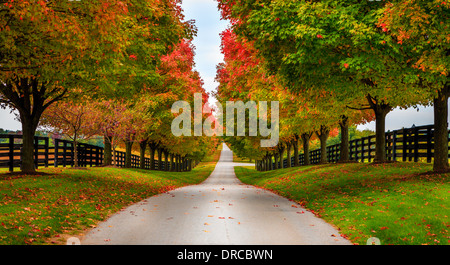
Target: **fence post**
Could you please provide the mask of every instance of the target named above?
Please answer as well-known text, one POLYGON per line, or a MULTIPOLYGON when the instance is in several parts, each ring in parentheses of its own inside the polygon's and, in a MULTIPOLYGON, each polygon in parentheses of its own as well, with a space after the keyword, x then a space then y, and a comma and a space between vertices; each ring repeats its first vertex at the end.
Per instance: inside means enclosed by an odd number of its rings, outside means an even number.
POLYGON ((100 147, 95 147, 95 165, 98 166, 99 166, 99 165, 100 161, 99 163, 100 151, 100 147))
POLYGON ((353 145, 354 141, 349 141, 349 160, 354 160, 353 157, 353 145))
POLYGON ((56 137, 54 140, 54 167, 57 167, 58 165, 58 153, 59 145, 59 141, 56 137))
POLYGON ((34 136, 34 160, 35 168, 38 169, 38 150, 39 152, 38 146, 39 140, 37 136, 34 136))
POLYGON ((414 129, 414 162, 418 162, 418 154, 419 156, 418 148, 418 144, 419 146, 418 140, 419 136, 418 135, 419 132, 416 126, 414 129))
POLYGON ((66 167, 67 162, 66 164, 67 147, 67 144, 64 140, 63 143, 63 167, 66 167))
POLYGON ((413 159, 413 157, 414 153, 413 155, 414 148, 413 144, 414 138, 412 129, 409 129, 408 138, 409 142, 408 140, 408 161, 412 161, 413 159))
POLYGON ((393 131, 392 138, 393 136, 392 143, 392 160, 395 161, 396 161, 397 157, 397 131, 395 131, 397 130, 393 131))
POLYGON ((89 158, 90 161, 89 162, 91 168, 93 165, 93 160, 94 150, 93 146, 90 145, 89 148, 89 156, 90 160, 89 158))
POLYGON ((431 163, 432 157, 432 141, 433 133, 431 129, 433 128, 429 127, 427 130, 427 163, 431 163))
MULTIPOLYGON (((73 142, 71 142, 71 148, 69 149, 70 153, 70 159, 72 168, 75 164, 75 155, 74 157, 75 151, 75 146, 73 142)), ((77 147, 78 149, 78 145, 77 143, 77 147)))
POLYGON ((406 161, 407 157, 407 133, 405 129, 403 127, 402 131, 403 133, 403 137, 402 141, 403 139, 402 156, 402 161, 406 161))
POLYGON ((12 172, 13 172, 14 168, 14 136, 12 135, 8 135, 9 143, 9 171, 12 172))
POLYGON ((49 156, 49 139, 47 136, 45 139, 44 137, 45 149, 45 159, 44 164, 47 169, 49 162, 48 164, 49 156))
POLYGON ((389 131, 390 132, 386 133, 386 158, 388 161, 392 161, 393 160, 392 151, 392 136, 393 134, 389 131))

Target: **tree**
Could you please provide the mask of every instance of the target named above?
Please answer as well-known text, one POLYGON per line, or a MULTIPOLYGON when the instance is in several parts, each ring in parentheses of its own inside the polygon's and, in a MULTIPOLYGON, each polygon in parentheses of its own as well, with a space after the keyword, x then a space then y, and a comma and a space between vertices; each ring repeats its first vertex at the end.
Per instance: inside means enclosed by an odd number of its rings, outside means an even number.
MULTIPOLYGON (((268 101, 277 100, 280 104, 280 144, 284 145, 289 150, 292 145, 294 149, 294 164, 298 165, 298 140, 302 137, 305 156, 305 163, 309 165, 309 142, 314 132, 321 137, 322 149, 322 162, 327 162, 326 141, 329 131, 340 123, 344 129, 348 131, 348 121, 358 123, 370 120, 370 115, 363 111, 346 108, 346 104, 353 103, 345 98, 338 98, 337 94, 324 89, 325 85, 323 81, 309 89, 304 89, 300 92, 290 90, 278 76, 272 75, 266 69, 265 58, 258 57, 258 51, 253 47, 253 42, 240 37, 231 29, 227 29, 222 34, 222 51, 224 55, 224 63, 218 66, 216 79, 220 84, 216 95, 222 104, 226 101, 245 100, 268 101), (334 111, 336 107, 341 107, 345 110, 338 112, 334 111)), ((226 138, 234 152, 242 156, 253 157, 257 159, 261 158, 261 150, 257 143, 245 137, 226 138)), ((279 154, 283 149, 278 148, 262 151, 267 154, 271 153, 279 154)), ((342 142, 348 149, 348 136, 346 141, 342 142)), ((348 151, 347 156, 342 159, 348 161, 348 151)), ((260 138, 251 137, 256 141, 260 138)))
POLYGON ((393 41, 377 23, 385 3, 381 1, 280 1, 276 0, 259 3, 252 3, 246 0, 238 1, 221 1, 225 17, 231 17, 234 22, 234 32, 248 40, 252 40, 259 55, 264 58, 270 72, 279 76, 286 82, 289 89, 303 93, 309 89, 316 88, 335 93, 340 99, 345 98, 356 104, 350 107, 357 109, 372 109, 376 119, 376 150, 375 161, 384 162, 386 158, 385 145, 385 130, 384 121, 387 113, 397 106, 406 107, 428 102, 429 96, 425 93, 419 93, 416 86, 411 86, 409 69, 404 63, 406 57, 397 51, 402 49, 401 44, 393 41))
POLYGON ((125 138, 125 133, 120 123, 127 119, 126 112, 126 104, 121 101, 114 101, 110 99, 95 103, 95 112, 99 113, 96 125, 98 128, 99 134, 104 135, 109 141, 110 145, 105 145, 105 152, 111 152, 112 154, 111 164, 117 166, 115 152, 118 145, 121 140, 125 138), (106 151, 107 146, 113 150, 109 151, 106 151))
POLYGON ((178 1, 165 0, 161 1, 109 0, 100 0, 83 2, 75 1, 34 1, 19 0, 2 3, 0 7, 1 18, 0 23, 0 103, 6 104, 19 111, 23 129, 22 172, 34 172, 33 151, 33 137, 42 113, 52 104, 69 95, 83 93, 100 97, 106 96, 110 98, 129 96, 161 81, 157 72, 160 55, 168 52, 179 39, 194 34, 195 30, 191 22, 184 22, 178 1))
POLYGON ((96 122, 98 115, 95 111, 93 104, 88 101, 83 103, 79 102, 60 101, 48 107, 42 115, 39 125, 45 130, 52 131, 64 135, 73 141, 74 157, 74 167, 78 167, 78 143, 84 140, 88 140, 98 133, 96 122))
MULTIPOLYGON (((68 1, 47 2, 43 1, 30 2, 21 0, 2 3, 0 10, 1 15, 0 26, 0 45, 1 49, 0 62, 0 102, 18 110, 22 126, 23 137, 22 160, 22 171, 27 173, 34 172, 33 149, 34 134, 42 113, 53 103, 63 98, 78 79, 85 77, 88 72, 84 65, 99 53, 99 49, 106 37, 116 28, 114 23, 106 23, 111 20, 118 20, 119 15, 125 12, 121 7, 120 2, 116 2, 111 5, 103 5, 106 1, 100 1, 78 4, 68 1)), ((109 38, 108 43, 113 45, 118 51, 124 46, 114 39, 109 38)))
POLYGON ((407 72, 411 86, 415 86, 420 93, 431 94, 434 107, 434 140, 434 153, 433 172, 446 172, 450 170, 448 159, 448 100, 450 91, 449 82, 449 73, 450 63, 448 59, 450 54, 450 43, 448 21, 450 14, 450 3, 446 1, 408 1, 391 1, 384 6, 383 12, 377 24, 388 37, 401 46, 398 51, 403 57, 403 63, 408 66, 407 72))

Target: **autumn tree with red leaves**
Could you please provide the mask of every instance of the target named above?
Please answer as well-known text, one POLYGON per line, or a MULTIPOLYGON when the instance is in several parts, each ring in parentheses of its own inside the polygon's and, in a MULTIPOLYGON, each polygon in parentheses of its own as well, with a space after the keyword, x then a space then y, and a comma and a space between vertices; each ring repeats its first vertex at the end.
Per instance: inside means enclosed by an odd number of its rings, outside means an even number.
POLYGON ((0 9, 1 18, 0 23, 0 103, 8 105, 19 112, 23 135, 22 162, 22 172, 31 173, 35 171, 33 157, 35 131, 43 112, 54 103, 66 97, 78 94, 81 86, 81 92, 91 96, 112 98, 119 97, 129 97, 139 92, 145 87, 155 86, 161 82, 157 69, 161 55, 169 52, 171 47, 182 38, 191 37, 196 31, 190 22, 184 22, 178 1, 167 0, 159 1, 137 1, 133 0, 117 1, 102 0, 88 1, 34 1, 18 0, 1 2, 0 9))
POLYGON ((48 107, 44 112, 40 120, 39 126, 44 130, 59 134, 65 136, 73 141, 74 161, 74 167, 78 167, 78 151, 77 146, 80 141, 88 140, 99 133, 97 124, 100 113, 97 112, 94 104, 89 101, 82 102, 78 101, 79 102, 64 100, 56 102, 48 107))

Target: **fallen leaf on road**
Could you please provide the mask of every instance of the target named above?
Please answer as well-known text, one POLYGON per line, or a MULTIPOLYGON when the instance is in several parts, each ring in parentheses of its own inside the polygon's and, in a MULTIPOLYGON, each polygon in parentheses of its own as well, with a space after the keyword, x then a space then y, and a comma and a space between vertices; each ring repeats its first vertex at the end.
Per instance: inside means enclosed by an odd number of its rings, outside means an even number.
POLYGON ((214 215, 208 215, 208 217, 214 217, 214 215))
POLYGON ((295 213, 302 214, 305 212, 303 211, 299 212, 297 212, 295 213))
POLYGON ((225 217, 217 217, 220 219, 225 219, 225 217))
POLYGON ((208 225, 210 224, 205 222, 204 225, 208 225))

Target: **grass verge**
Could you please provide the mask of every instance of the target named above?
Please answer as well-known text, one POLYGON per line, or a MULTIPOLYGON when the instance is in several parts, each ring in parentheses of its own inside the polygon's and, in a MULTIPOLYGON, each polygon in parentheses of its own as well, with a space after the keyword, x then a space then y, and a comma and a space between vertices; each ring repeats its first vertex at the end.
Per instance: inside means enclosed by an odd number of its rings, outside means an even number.
POLYGON ((59 168, 50 168, 38 171, 43 175, 16 175, 0 174, 0 244, 5 245, 40 244, 58 244, 65 243, 64 239, 71 235, 78 235, 88 228, 95 227, 97 223, 104 220, 109 216, 122 208, 154 195, 166 192, 179 187, 201 183, 213 172, 216 163, 217 151, 212 159, 208 159, 209 162, 201 163, 190 172, 167 172, 136 169, 126 169, 110 167, 96 167, 85 169, 59 168))
POLYGON ((342 235, 356 244, 366 244, 368 238, 373 237, 379 238, 382 244, 407 245, 434 244, 449 245, 450 241, 449 231, 450 227, 449 217, 450 211, 450 174, 427 174, 432 169, 430 164, 400 162, 385 164, 364 164, 358 163, 317 165, 263 172, 259 172, 250 167, 235 167, 236 174, 242 182, 270 190, 299 203, 320 217, 339 228, 342 235))

